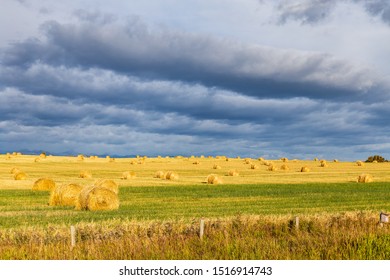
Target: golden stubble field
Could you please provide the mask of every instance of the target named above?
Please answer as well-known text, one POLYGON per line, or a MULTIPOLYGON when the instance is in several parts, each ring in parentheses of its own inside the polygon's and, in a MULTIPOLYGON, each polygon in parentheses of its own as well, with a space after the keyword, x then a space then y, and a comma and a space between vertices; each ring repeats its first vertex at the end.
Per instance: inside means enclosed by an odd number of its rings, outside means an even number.
POLYGON ((0 155, 0 202, 1 206, 0 225, 0 259, 336 259, 389 259, 389 224, 378 224, 379 211, 389 209, 390 163, 364 163, 361 167, 355 162, 335 162, 329 159, 325 164, 319 160, 283 160, 213 157, 199 157, 113 158, 103 158, 74 156, 0 155), (59 186, 75 183, 87 189, 101 179, 111 179, 119 185, 120 208, 110 211, 76 211, 74 206, 48 206, 49 191, 31 191, 35 182, 41 178, 50 178, 59 186), (155 176, 158 171, 177 173, 179 177, 174 180, 162 179, 155 176), (70 249, 69 228, 72 224, 77 230, 76 245, 70 249), (217 175, 222 183, 218 186, 207 185, 207 177, 211 174, 217 175), (362 174, 371 174, 374 183, 358 184, 357 179, 362 174), (14 167, 28 176, 23 180, 15 180, 13 172, 14 167), (205 220, 204 237, 200 239, 199 219, 205 220), (136 175, 122 180, 124 171, 136 175), (81 173, 92 175, 88 178, 80 178, 81 173), (233 169, 239 176, 228 176, 233 169), (302 167, 306 167, 311 171, 301 172, 302 167), (294 223, 296 215, 300 221, 294 223), (287 171, 281 168, 287 164, 287 171))
POLYGON ((284 161, 280 159, 275 160, 269 159, 227 158, 223 156, 215 157, 163 157, 149 158, 145 157, 133 158, 105 158, 69 156, 48 156, 37 161, 37 155, 0 155, 0 189, 31 189, 35 181, 41 178, 51 178, 58 184, 77 183, 81 185, 91 185, 98 179, 112 179, 120 186, 148 186, 171 185, 198 185, 206 184, 208 175, 215 174, 220 178, 223 184, 257 184, 261 183, 268 184, 321 183, 333 183, 356 182, 359 175, 369 173, 373 178, 374 182, 390 182, 390 163, 365 163, 359 167, 356 162, 349 162, 326 160, 326 167, 322 167, 320 160, 302 160, 292 159, 284 161), (177 173, 179 178, 175 180, 166 180, 154 177, 157 171, 173 171, 177 173), (11 171, 14 167, 27 174, 27 178, 23 180, 15 180, 11 171), (135 177, 127 179, 121 179, 124 172, 135 172, 135 177), (80 173, 85 171, 92 174, 92 178, 80 178, 80 173), (231 170, 237 171, 239 175, 234 177, 228 175, 231 170), (310 172, 301 172, 301 167, 308 167, 310 172), (282 165, 287 165, 290 170, 282 170, 282 165), (269 171, 271 164, 277 170, 269 171))

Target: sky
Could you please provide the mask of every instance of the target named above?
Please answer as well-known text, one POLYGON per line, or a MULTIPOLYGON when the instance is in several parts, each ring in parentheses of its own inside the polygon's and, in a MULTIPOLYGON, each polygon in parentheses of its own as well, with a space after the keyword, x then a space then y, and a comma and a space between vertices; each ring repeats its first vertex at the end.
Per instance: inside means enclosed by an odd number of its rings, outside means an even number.
POLYGON ((364 159, 376 153, 390 159, 390 2, 386 0, 200 0, 134 0, 130 1, 76 0, 61 1, 41 0, 2 0, 0 12, 0 153, 19 151, 27 153, 45 151, 53 154, 126 155, 217 155, 250 157, 311 159, 315 157, 327 159, 351 160, 364 159))

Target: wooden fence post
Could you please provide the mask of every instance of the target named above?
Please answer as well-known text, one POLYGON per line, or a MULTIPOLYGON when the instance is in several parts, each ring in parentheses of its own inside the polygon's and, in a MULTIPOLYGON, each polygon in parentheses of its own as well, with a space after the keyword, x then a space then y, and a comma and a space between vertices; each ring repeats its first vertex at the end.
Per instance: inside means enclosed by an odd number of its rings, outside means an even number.
POLYGON ((203 239, 204 231, 204 221, 202 218, 200 221, 200 227, 199 236, 201 240, 203 239))
POLYGON ((380 223, 389 223, 389 215, 382 212, 380 214, 380 223))
POLYGON ((71 243, 71 248, 75 247, 76 243, 76 230, 74 226, 73 225, 70 227, 71 243))

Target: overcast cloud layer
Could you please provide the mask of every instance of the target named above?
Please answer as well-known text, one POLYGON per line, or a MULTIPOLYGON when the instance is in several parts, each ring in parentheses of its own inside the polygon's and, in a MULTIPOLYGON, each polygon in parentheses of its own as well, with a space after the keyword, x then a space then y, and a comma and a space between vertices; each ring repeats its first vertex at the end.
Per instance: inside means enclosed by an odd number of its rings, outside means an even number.
POLYGON ((305 0, 187 1, 119 1, 108 6, 107 1, 67 1, 66 5, 52 1, 5 0, 0 19, 0 152, 25 151, 47 151, 55 154, 168 155, 210 155, 314 158, 364 159, 374 153, 390 158, 390 81, 390 53, 390 6, 387 1, 344 0, 340 1, 305 0))

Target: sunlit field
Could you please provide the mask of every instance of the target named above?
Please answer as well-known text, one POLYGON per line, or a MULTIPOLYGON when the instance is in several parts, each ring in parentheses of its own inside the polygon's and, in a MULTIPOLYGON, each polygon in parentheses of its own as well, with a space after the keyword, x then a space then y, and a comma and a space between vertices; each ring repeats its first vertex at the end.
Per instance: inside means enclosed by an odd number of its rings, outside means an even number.
POLYGON ((390 211, 390 163, 364 163, 361 167, 355 162, 344 162, 327 159, 325 164, 319 160, 237 158, 215 157, 176 157, 98 158, 86 156, 65 157, 9 154, 0 156, 0 259, 389 259, 390 224, 379 224, 379 213, 390 211), (34 182, 41 178, 51 178, 57 186, 72 183, 86 187, 92 185, 99 179, 111 179, 119 185, 119 208, 111 211, 89 211, 75 210, 75 206, 48 206, 50 192, 32 190, 34 182), (173 180, 156 178, 156 171, 173 171, 179 176, 173 180), (77 230, 77 242, 75 248, 70 248, 69 228, 72 224, 77 230), (357 179, 362 173, 372 175, 373 183, 358 183, 357 179), (26 174, 25 180, 14 180, 13 167, 26 174), (199 223, 201 219, 205 221, 205 236, 199 239, 199 223), (214 173, 220 180, 218 184, 209 184, 207 176, 214 173), (121 179, 126 170, 134 175, 128 179, 121 179), (89 172, 91 178, 80 178, 81 172, 89 172), (309 172, 301 172, 302 167, 308 167, 309 172), (282 170, 282 165, 288 165, 288 170, 282 170), (295 217, 299 217, 299 224, 295 225, 295 217), (232 170, 236 171, 236 176, 230 176, 232 170))

